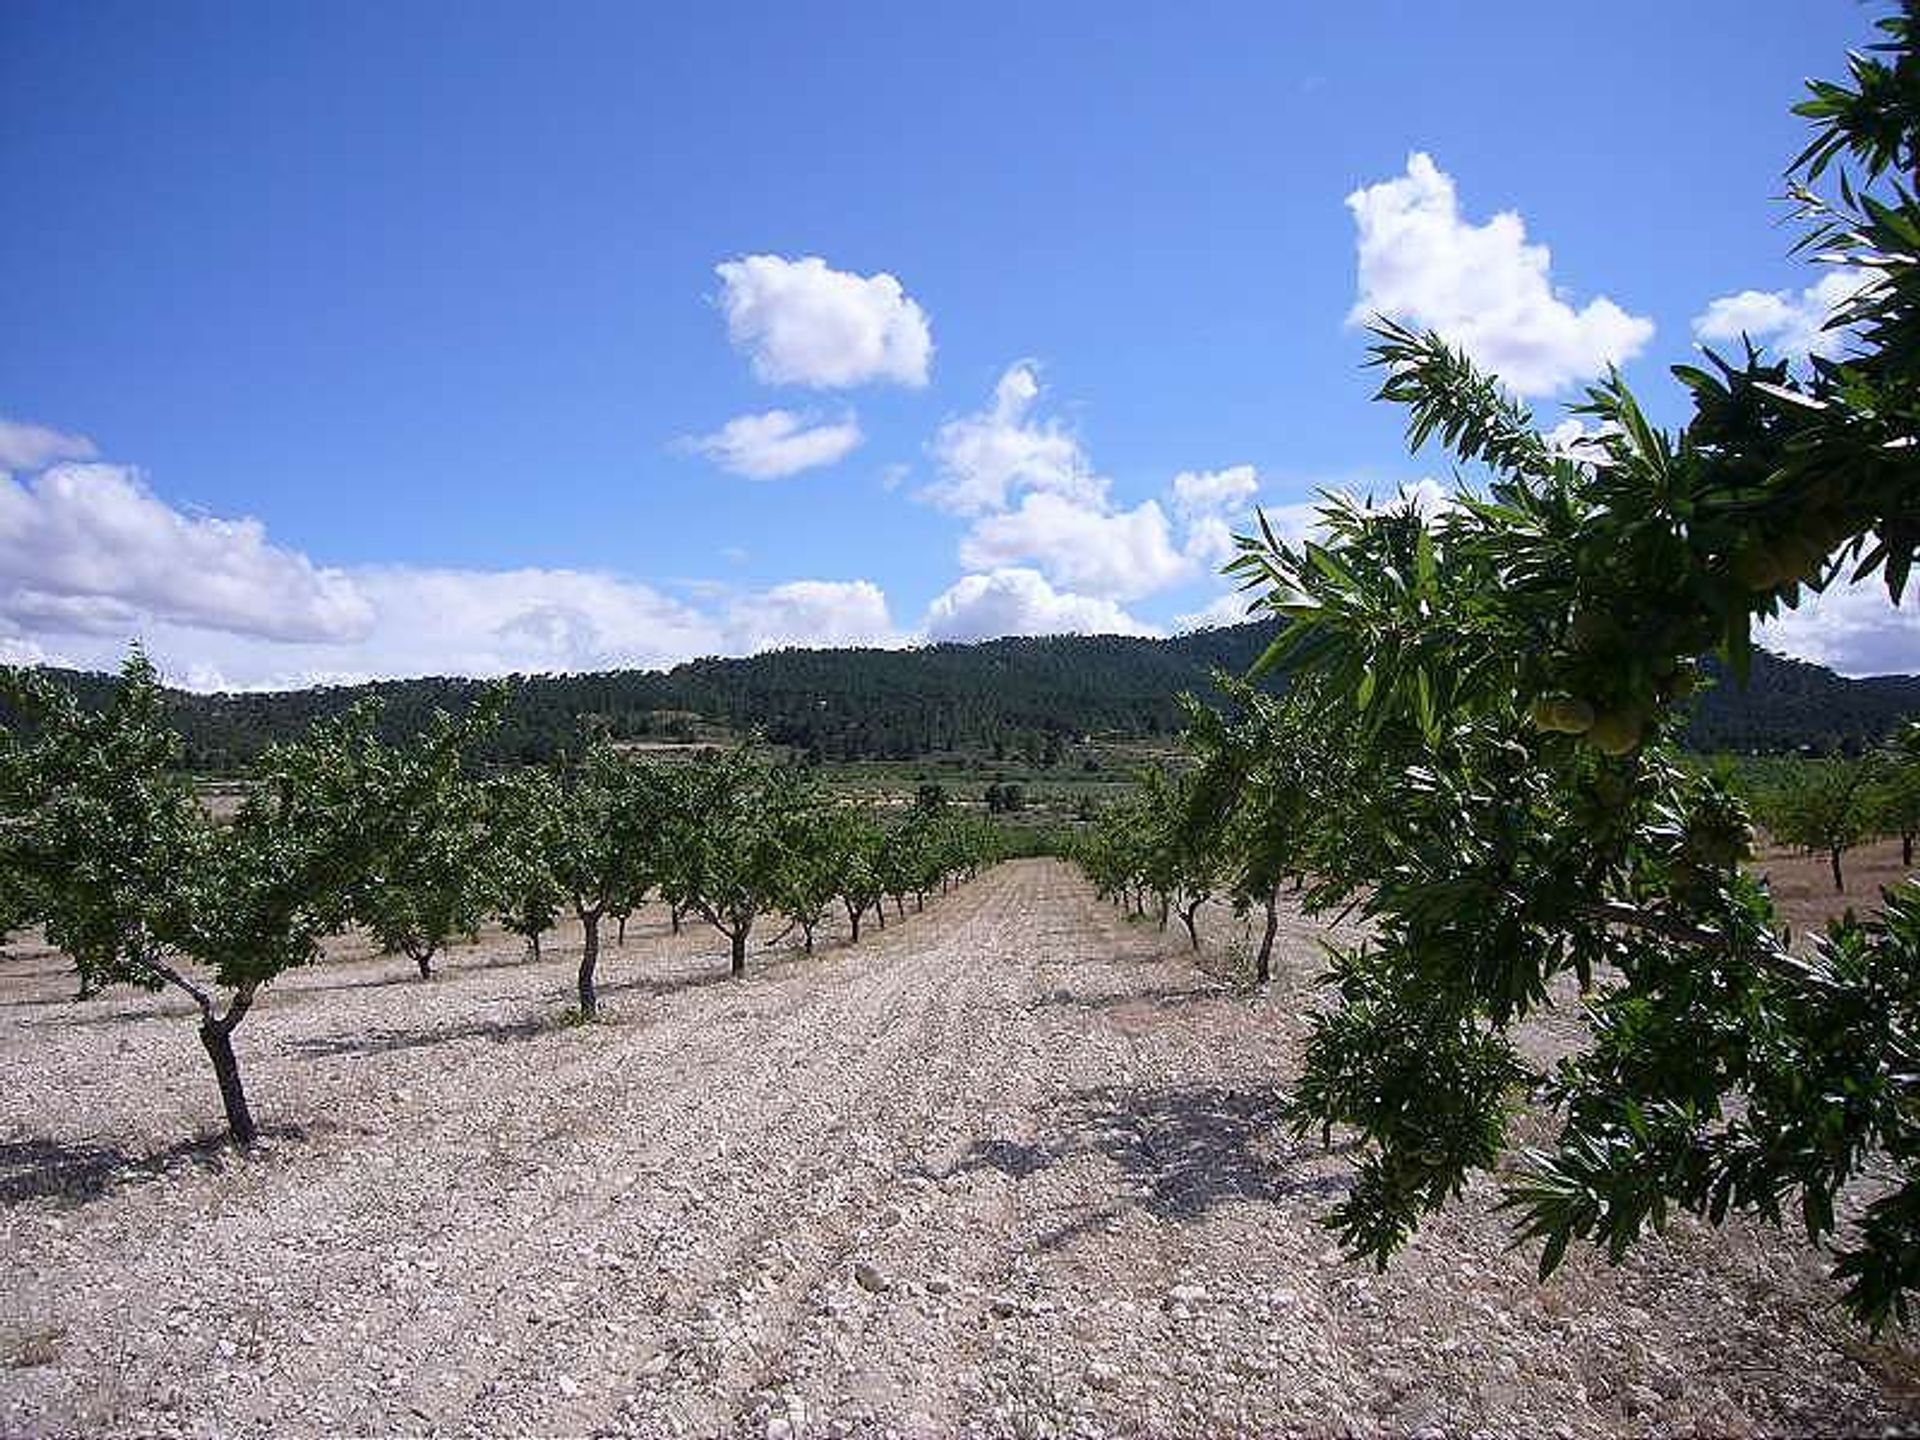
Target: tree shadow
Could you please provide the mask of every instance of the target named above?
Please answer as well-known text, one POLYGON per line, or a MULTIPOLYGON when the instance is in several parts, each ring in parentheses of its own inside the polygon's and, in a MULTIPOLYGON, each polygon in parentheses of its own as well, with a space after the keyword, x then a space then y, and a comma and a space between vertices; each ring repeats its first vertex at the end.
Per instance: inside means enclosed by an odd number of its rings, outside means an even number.
POLYGON ((1021 1181, 1051 1166, 1089 1156, 1103 1159, 1118 1171, 1122 1184, 1104 1207, 1044 1238, 1041 1248, 1052 1248, 1128 1209, 1139 1209, 1159 1220, 1183 1224, 1200 1220, 1218 1205, 1247 1202, 1275 1203, 1300 1195, 1338 1196, 1348 1190, 1349 1176, 1325 1171, 1322 1161, 1329 1152, 1318 1145, 1291 1143, 1285 1132, 1284 1101, 1277 1093, 1241 1091, 1219 1086, 1161 1087, 1107 1087, 1071 1091, 1039 1116, 1039 1138, 1030 1142, 997 1138, 975 1141, 953 1166, 955 1172, 991 1170, 1021 1181))
MULTIPOLYGON (((0 1142, 0 1206, 9 1208, 35 1200, 57 1198, 76 1206, 104 1197, 126 1179, 159 1177, 184 1161, 210 1171, 223 1157, 240 1155, 223 1131, 184 1140, 160 1150, 140 1155, 114 1143, 65 1141, 42 1137, 0 1142)), ((276 1139, 303 1139, 306 1132, 297 1125, 261 1126, 261 1135, 276 1139)))
POLYGON ((1190 986, 1163 986, 1143 990, 1132 989, 1102 994, 1080 994, 1063 987, 1043 995, 1027 1003, 1026 1008, 1030 1011, 1052 1008, 1070 1008, 1097 1012, 1130 1007, 1172 1009, 1192 1005, 1233 1001, 1245 998, 1254 988, 1215 983, 1190 986))
POLYGON ((644 996, 655 997, 728 983, 734 980, 729 971, 727 958, 722 954, 715 969, 698 971, 676 976, 643 976, 599 984, 596 988, 601 995, 637 993, 644 996))
POLYGON ((295 1038, 285 1042, 290 1050, 313 1059, 349 1055, 377 1055, 444 1044, 483 1039, 500 1043, 528 1039, 555 1029, 555 1022, 538 1016, 512 1021, 476 1021, 430 1029, 373 1028, 359 1032, 295 1038))

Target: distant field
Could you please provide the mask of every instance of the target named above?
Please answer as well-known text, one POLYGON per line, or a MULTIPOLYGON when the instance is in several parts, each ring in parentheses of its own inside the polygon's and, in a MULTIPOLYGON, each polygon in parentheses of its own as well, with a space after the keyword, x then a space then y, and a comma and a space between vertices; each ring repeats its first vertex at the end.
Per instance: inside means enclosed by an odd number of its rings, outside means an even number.
POLYGON ((1899 840, 1877 841, 1854 848, 1842 858, 1847 891, 1835 894, 1826 855, 1808 855, 1771 846, 1762 853, 1755 867, 1767 875, 1780 919, 1798 936, 1821 932, 1829 921, 1851 908, 1860 913, 1880 909, 1880 890, 1908 879, 1913 872, 1902 866, 1899 840))

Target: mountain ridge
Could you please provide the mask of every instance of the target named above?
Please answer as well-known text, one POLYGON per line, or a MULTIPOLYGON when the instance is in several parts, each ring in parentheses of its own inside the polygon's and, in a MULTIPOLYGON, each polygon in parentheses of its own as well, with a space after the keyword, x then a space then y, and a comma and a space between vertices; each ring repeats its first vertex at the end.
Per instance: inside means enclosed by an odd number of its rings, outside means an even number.
MULTIPOLYGON (((966 750, 1047 754, 1088 735, 1149 739, 1177 733, 1181 691, 1212 692, 1212 672, 1245 673, 1274 634, 1274 622, 1254 622, 1158 638, 1101 635, 1018 637, 900 649, 784 649, 738 658, 707 657, 660 670, 618 670, 509 677, 510 698, 502 725, 489 747, 494 760, 541 760, 572 741, 582 717, 594 716, 619 739, 691 739, 706 726, 753 733, 821 760, 902 759, 938 751, 966 750)), ((1920 675, 1848 679, 1812 663, 1758 652, 1744 690, 1725 679, 1703 691, 1685 740, 1698 750, 1855 750, 1876 743, 1902 719, 1920 713, 1920 675)), ((265 748, 368 696, 382 701, 382 729, 409 734, 437 708, 459 708, 491 682, 433 676, 272 692, 168 693, 195 770, 236 770, 265 748)), ((114 677, 86 672, 52 671, 88 704, 102 700, 114 677)))

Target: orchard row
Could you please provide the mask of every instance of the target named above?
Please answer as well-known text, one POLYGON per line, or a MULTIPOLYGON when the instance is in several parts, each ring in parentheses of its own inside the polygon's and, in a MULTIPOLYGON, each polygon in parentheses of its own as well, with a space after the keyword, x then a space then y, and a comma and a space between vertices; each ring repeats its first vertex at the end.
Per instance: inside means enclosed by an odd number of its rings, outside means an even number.
POLYGON ((585 934, 577 975, 577 1018, 594 1019, 602 931, 654 897, 670 905, 675 927, 694 917, 728 937, 732 975, 744 973, 750 934, 775 916, 801 932, 808 950, 828 914, 843 913, 855 942, 867 917, 883 925, 885 900, 919 902, 994 858, 997 832, 984 821, 926 803, 893 817, 833 800, 809 772, 729 750, 682 761, 645 761, 596 736, 553 767, 477 774, 471 752, 498 716, 497 694, 458 719, 441 715, 414 740, 394 745, 376 737, 372 708, 358 708, 263 756, 234 815, 217 820, 200 801, 181 766, 181 739, 164 721, 162 694, 150 664, 136 652, 111 703, 87 712, 53 682, 28 672, 8 676, 16 725, 0 731, 0 931, 35 923, 76 964, 83 996, 115 984, 191 996, 234 1139, 255 1137, 231 1036, 268 982, 321 956, 325 939, 355 925, 429 976, 442 947, 492 920, 524 937, 537 956, 542 935, 571 914, 585 934))

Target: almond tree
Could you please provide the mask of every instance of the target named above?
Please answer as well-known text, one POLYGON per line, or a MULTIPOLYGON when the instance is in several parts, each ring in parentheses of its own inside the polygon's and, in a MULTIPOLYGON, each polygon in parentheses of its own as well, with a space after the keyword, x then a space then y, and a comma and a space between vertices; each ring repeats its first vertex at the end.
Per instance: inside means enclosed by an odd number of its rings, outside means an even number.
POLYGON ((487 789, 486 830, 491 852, 486 869, 491 881, 493 913, 505 929, 526 939, 530 959, 540 961, 542 936, 557 925, 569 898, 555 869, 562 799, 559 786, 552 771, 529 767, 498 777, 487 789))
POLYGON ((397 790, 418 797, 393 819, 394 834, 381 862, 356 885, 353 915, 390 952, 403 953, 415 962, 421 979, 431 978, 433 959, 454 937, 475 935, 488 913, 488 903, 497 887, 492 870, 498 854, 489 832, 485 788, 465 770, 462 755, 428 745, 396 748, 378 759, 397 790))
POLYGON ((1291 1113, 1301 1133, 1349 1126, 1360 1137, 1354 1186, 1329 1218, 1350 1250, 1384 1264, 1422 1218, 1501 1163, 1518 1094, 1544 1097, 1560 1131, 1507 1179, 1508 1203, 1550 1272, 1577 1238, 1620 1256, 1677 1208, 1716 1222, 1737 1211, 1775 1222, 1794 1213, 1810 1242, 1834 1253, 1848 1308, 1874 1326, 1905 1317, 1920 1252, 1920 886, 1888 891, 1882 914, 1837 925, 1805 955, 1788 951, 1763 886, 1740 869, 1752 835, 1743 809, 1719 781, 1683 766, 1672 743, 1699 656, 1717 648, 1739 679, 1755 624, 1835 580, 1880 577, 1900 603, 1920 541, 1920 211, 1906 180, 1920 169, 1920 18, 1904 10, 1880 22, 1884 44, 1850 58, 1850 81, 1816 84, 1800 109, 1818 128, 1795 168, 1794 195, 1819 256, 1862 282, 1834 316, 1842 354, 1795 367, 1756 355, 1675 368, 1694 410, 1682 431, 1656 429, 1617 376, 1593 388, 1580 411, 1598 430, 1572 453, 1549 442, 1526 410, 1442 339, 1381 323, 1374 352, 1385 398, 1407 406, 1411 443, 1442 440, 1475 484, 1444 512, 1330 501, 1319 540, 1288 544, 1266 529, 1245 538, 1234 568, 1285 626, 1260 668, 1308 679, 1330 734, 1352 735, 1359 801, 1328 820, 1361 843, 1320 848, 1321 898, 1362 908, 1370 934, 1330 957, 1339 1002, 1315 1017, 1291 1113), (1592 1036, 1544 1074, 1528 1061, 1513 1032, 1565 979, 1587 991, 1592 1036), (1842 1192, 1872 1170, 1856 1225, 1838 1229, 1842 1192), (1831 199, 1810 189, 1835 162, 1851 166, 1831 199))
POLYGON ((596 976, 602 919, 644 887, 663 862, 666 837, 677 806, 673 777, 664 770, 632 761, 604 733, 596 732, 577 756, 563 762, 557 775, 558 806, 544 837, 551 846, 547 859, 552 873, 583 926, 583 948, 577 976, 578 1014, 589 1021, 597 1016, 596 976))
POLYGON ((819 802, 809 781, 793 768, 767 766, 739 750, 688 766, 664 861, 668 890, 729 939, 731 976, 745 974, 748 940, 759 916, 778 907, 789 874, 793 847, 802 841, 803 816, 819 802))
POLYGON ((1911 867, 1914 863, 1916 837, 1920 839, 1920 718, 1908 723, 1885 748, 1881 758, 1881 769, 1872 804, 1875 825, 1881 832, 1901 838, 1902 866, 1911 867))
POLYGON ((123 668, 121 685, 104 711, 88 712, 46 677, 16 670, 5 673, 8 696, 26 722, 0 732, 0 869, 25 878, 49 939, 71 957, 87 990, 121 983, 152 991, 174 988, 195 1002, 200 1040, 212 1063, 232 1139, 245 1146, 257 1138, 231 1037, 267 984, 288 970, 320 958, 320 942, 349 922, 361 877, 387 863, 405 829, 400 819, 428 797, 423 778, 459 765, 467 746, 498 712, 484 707, 457 724, 439 716, 412 762, 395 768, 392 751, 376 740, 368 706, 316 725, 303 741, 271 749, 257 765, 240 809, 226 825, 215 822, 195 798, 181 767, 184 745, 165 719, 163 694, 151 664, 137 649, 123 668))
MULTIPOLYGON (((1362 795, 1345 738, 1331 733, 1331 719, 1312 703, 1311 682, 1304 682, 1283 698, 1219 676, 1229 706, 1218 712, 1188 699, 1189 741, 1199 763, 1187 787, 1181 844, 1190 851, 1214 851, 1236 914, 1259 907, 1265 922, 1254 964, 1258 982, 1270 980, 1278 930, 1280 894, 1289 882, 1302 886, 1322 861, 1317 847, 1329 839, 1321 823, 1335 797, 1351 811, 1362 795)), ((1358 842, 1349 827, 1334 842, 1344 847, 1358 842)))
POLYGON ((1869 838, 1877 823, 1879 767, 1863 759, 1833 757, 1828 759, 1799 761, 1786 768, 1781 782, 1758 798, 1759 819, 1778 843, 1828 858, 1835 893, 1845 893, 1843 854, 1869 838))
POLYGON ((849 807, 837 810, 832 842, 834 853, 838 895, 848 920, 852 942, 858 944, 863 916, 871 909, 881 929, 885 927, 884 897, 886 892, 882 872, 882 854, 885 844, 885 833, 868 813, 849 807))

